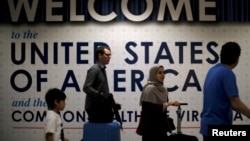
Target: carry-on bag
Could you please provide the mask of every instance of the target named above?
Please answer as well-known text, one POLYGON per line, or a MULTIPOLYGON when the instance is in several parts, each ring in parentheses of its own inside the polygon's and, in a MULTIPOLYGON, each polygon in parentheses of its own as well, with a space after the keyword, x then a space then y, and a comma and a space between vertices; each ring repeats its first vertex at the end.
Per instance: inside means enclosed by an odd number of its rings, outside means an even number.
POLYGON ((85 122, 83 126, 83 141, 120 141, 120 124, 116 122, 104 123, 97 123, 85 122))

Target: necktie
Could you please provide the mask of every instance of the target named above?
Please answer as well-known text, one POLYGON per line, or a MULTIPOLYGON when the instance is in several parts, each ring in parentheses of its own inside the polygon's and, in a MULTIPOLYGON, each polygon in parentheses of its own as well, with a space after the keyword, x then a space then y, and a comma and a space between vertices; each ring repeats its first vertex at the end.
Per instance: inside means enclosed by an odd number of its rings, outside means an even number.
POLYGON ((107 93, 109 93, 108 78, 107 80, 106 70, 104 69, 106 69, 105 65, 102 69, 103 73, 105 77, 105 83, 104 81, 105 91, 107 93))
MULTIPOLYGON (((110 96, 110 100, 113 110, 113 111, 115 115, 116 120, 119 122, 120 122, 120 128, 123 129, 122 125, 122 121, 120 115, 118 111, 119 110, 118 106, 115 102, 112 93, 110 96)), ((107 79, 106 72, 105 68, 106 69, 105 65, 102 69, 106 80, 106 89, 108 93, 109 91, 108 80, 107 79)))

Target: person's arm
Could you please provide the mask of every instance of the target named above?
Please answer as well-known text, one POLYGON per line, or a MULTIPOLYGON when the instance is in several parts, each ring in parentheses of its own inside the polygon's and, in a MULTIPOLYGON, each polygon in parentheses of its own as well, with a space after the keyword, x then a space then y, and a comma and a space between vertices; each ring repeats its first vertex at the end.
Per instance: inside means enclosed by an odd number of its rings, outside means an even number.
POLYGON ((94 68, 90 68, 87 73, 85 81, 83 88, 83 91, 87 94, 91 93, 92 94, 98 93, 98 90, 94 88, 94 85, 95 79, 98 73, 98 70, 94 68))
POLYGON ((234 111, 235 110, 237 112, 241 113, 246 116, 250 119, 250 109, 243 103, 239 97, 231 97, 230 100, 234 111))
POLYGON ((53 138, 54 134, 52 133, 46 133, 45 135, 46 141, 53 141, 53 138))
POLYGON ((166 107, 173 106, 179 106, 180 104, 180 102, 178 101, 169 101, 164 103, 163 104, 163 110, 166 110, 168 108, 166 107))

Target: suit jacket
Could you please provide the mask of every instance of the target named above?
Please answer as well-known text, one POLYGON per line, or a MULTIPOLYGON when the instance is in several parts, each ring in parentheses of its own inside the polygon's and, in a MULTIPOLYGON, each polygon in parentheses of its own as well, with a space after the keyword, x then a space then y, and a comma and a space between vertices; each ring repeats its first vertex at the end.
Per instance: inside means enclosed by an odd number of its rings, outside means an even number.
POLYGON ((87 72, 86 79, 83 87, 83 91, 86 93, 85 106, 85 110, 88 110, 90 106, 91 106, 93 101, 99 96, 100 96, 100 93, 104 93, 105 94, 109 93, 109 88, 108 83, 105 72, 103 70, 105 66, 100 65, 102 64, 97 63, 91 67, 87 72))

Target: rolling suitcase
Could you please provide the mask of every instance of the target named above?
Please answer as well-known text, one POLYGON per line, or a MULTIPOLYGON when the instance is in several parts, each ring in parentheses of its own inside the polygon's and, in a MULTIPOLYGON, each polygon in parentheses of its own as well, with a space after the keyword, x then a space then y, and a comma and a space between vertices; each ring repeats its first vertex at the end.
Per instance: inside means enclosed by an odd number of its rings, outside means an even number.
POLYGON ((170 141, 185 141, 183 140, 188 141, 198 141, 198 138, 195 136, 184 134, 182 133, 181 128, 181 105, 187 105, 187 103, 181 103, 176 112, 177 112, 177 133, 173 133, 169 135, 170 139, 170 141))
POLYGON ((83 141, 120 141, 120 124, 116 122, 104 123, 96 123, 86 122, 83 126, 83 141))

